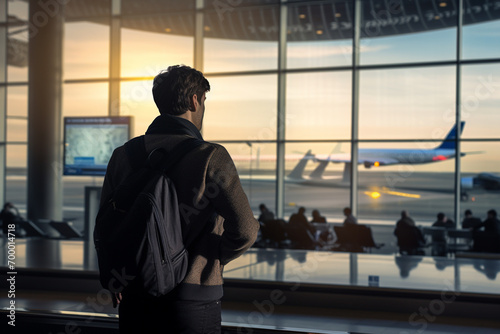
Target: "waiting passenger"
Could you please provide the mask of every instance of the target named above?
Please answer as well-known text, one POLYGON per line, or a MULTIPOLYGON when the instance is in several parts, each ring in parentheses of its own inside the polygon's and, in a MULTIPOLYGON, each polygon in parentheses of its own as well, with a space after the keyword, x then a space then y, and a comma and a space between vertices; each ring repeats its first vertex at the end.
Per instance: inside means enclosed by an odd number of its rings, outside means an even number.
POLYGON ((305 215, 306 208, 300 207, 297 213, 294 214, 290 217, 288 225, 288 234, 291 240, 297 248, 306 249, 315 249, 316 244, 315 239, 315 234, 316 230, 314 226, 308 221, 305 215))
POLYGON ((473 251, 479 252, 500 253, 500 222, 497 218, 497 213, 494 209, 487 211, 487 219, 480 225, 476 229, 473 236, 473 251), (478 229, 484 227, 484 230, 478 230, 478 229))
POLYGON ((468 209, 465 212, 465 217, 463 221, 462 222, 462 228, 466 229, 471 228, 475 229, 475 228, 479 227, 482 223, 480 218, 473 216, 472 211, 468 209))
POLYGON ((422 249, 425 245, 425 240, 419 228, 415 224, 415 223, 406 210, 401 211, 401 218, 397 221, 395 230, 394 231, 394 235, 396 236, 400 254, 405 255, 424 255, 425 253, 422 249))
POLYGON ((327 223, 326 218, 320 215, 320 214, 319 210, 316 210, 316 209, 312 211, 312 218, 311 223, 327 223))
POLYGON ((455 223, 447 217, 444 213, 441 212, 437 214, 437 221, 433 223, 432 227, 438 227, 453 228, 455 227, 455 223))
POLYGON ((19 225, 19 222, 24 220, 20 214, 18 209, 14 205, 14 204, 10 202, 6 202, 3 207, 3 209, 0 213, 0 219, 2 222, 2 229, 4 236, 7 236, 9 229, 9 225, 15 224, 14 233, 18 236, 24 235, 19 225))
MULTIPOLYGON (((447 250, 447 244, 446 240, 445 231, 435 230, 432 235, 432 255, 437 256, 446 256, 447 250)), ((444 227, 445 229, 454 228, 455 226, 454 222, 448 219, 444 213, 441 212, 437 214, 437 221, 433 223, 432 227, 444 227)))
POLYGON ((352 212, 350 208, 349 207, 345 207, 343 210, 343 212, 346 217, 346 218, 343 223, 345 225, 356 224, 358 223, 356 218, 352 215, 352 212))
POLYGON ((274 213, 269 210, 266 206, 265 204, 260 204, 259 207, 261 213, 258 219, 259 221, 260 222, 265 224, 266 222, 274 220, 274 213))

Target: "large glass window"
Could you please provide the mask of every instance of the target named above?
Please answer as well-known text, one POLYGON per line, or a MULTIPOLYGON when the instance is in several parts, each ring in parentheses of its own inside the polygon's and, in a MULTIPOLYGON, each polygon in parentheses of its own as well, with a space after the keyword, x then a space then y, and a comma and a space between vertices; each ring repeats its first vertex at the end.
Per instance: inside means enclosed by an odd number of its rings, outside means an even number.
POLYGON ((108 83, 80 83, 78 84, 66 84, 63 88, 63 101, 62 110, 63 116, 106 116, 108 113, 108 83))
POLYGON ((154 102, 152 94, 152 80, 143 80, 139 81, 121 82, 120 115, 127 116, 133 116, 133 131, 132 136, 136 136, 144 134, 150 124, 156 117, 160 115, 157 107, 154 102))
POLYGON ((464 1, 463 30, 463 59, 500 58, 500 28, 500 6, 498 2, 482 1, 464 1))
POLYGON ((334 71, 332 72, 320 72, 288 74, 287 79, 286 120, 286 138, 295 140, 314 139, 348 139, 351 135, 351 107, 352 75, 351 71, 334 71))
POLYGON ((493 64, 475 65, 462 66, 461 116, 462 120, 466 122, 463 138, 500 138, 500 134, 498 130, 498 124, 500 124, 500 114, 498 110, 500 103, 500 63, 493 64))
POLYGON ((29 40, 28 17, 28 3, 24 1, 8 1, 8 12, 9 16, 8 21, 8 34, 7 65, 7 79, 12 82, 17 81, 26 82, 28 79, 28 50, 29 40))
POLYGON ((259 214, 259 205, 263 202, 271 211, 275 212, 275 195, 276 179, 275 175, 276 163, 276 145, 273 143, 263 143, 248 141, 238 143, 221 143, 229 152, 233 160, 238 171, 243 188, 249 200, 252 210, 256 216, 259 214))
POLYGON ((279 18, 279 7, 233 7, 225 12, 217 9, 205 11, 204 34, 204 72, 220 72, 277 69, 279 18))
POLYGON ((121 21, 122 28, 121 33, 121 77, 149 77, 154 76, 164 69, 171 65, 184 64, 189 66, 193 66, 193 59, 194 41, 193 37, 194 29, 194 14, 172 14, 158 13, 145 16, 124 17, 121 21))
POLYGON ((361 2, 362 8, 360 52, 360 61, 362 65, 400 63, 451 60, 456 59, 456 18, 457 12, 455 0, 441 1, 439 7, 432 1, 421 1, 405 0, 394 2, 379 0, 371 1, 365 0, 361 2))
POLYGON ((207 99, 205 103, 206 108, 203 126, 203 134, 206 140, 260 140, 276 140, 277 106, 277 75, 249 75, 247 76, 208 77, 212 89, 207 95, 207 99))
POLYGON ((287 68, 303 68, 337 66, 347 66, 352 64, 352 2, 344 0, 321 4, 306 4, 293 6, 289 6, 287 28, 287 68))
POLYGON ((436 220, 437 213, 442 212, 449 217, 453 217, 454 211, 454 150, 438 150, 431 148, 426 148, 426 144, 418 142, 402 143, 367 143, 360 144, 359 152, 358 183, 358 215, 360 220, 377 224, 385 224, 394 225, 399 218, 401 210, 408 210, 411 216, 417 224, 428 226, 436 220))
POLYGON ((105 25, 91 22, 71 22, 65 24, 64 31, 64 38, 63 63, 64 69, 63 73, 65 79, 101 78, 109 76, 109 25, 105 25))
POLYGON ((331 223, 338 223, 343 221, 342 208, 349 206, 350 182, 349 174, 345 170, 346 166, 345 161, 350 161, 350 144, 342 142, 318 143, 290 143, 286 145, 285 166, 286 173, 285 184, 285 216, 288 217, 297 211, 300 206, 306 208, 306 215, 310 218, 312 211, 317 210, 331 223))
POLYGON ((359 120, 359 137, 365 139, 413 139, 422 138, 439 140, 444 138, 455 122, 455 68, 450 66, 442 67, 410 68, 375 70, 363 70, 360 75, 359 120))

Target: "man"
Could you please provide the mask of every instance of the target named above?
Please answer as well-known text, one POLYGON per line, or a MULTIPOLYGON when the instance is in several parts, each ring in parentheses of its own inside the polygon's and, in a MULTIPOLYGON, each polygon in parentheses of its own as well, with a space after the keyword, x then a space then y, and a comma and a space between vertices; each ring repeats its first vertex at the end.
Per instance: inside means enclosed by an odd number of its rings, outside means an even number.
POLYGON ((261 213, 258 219, 258 221, 265 224, 275 219, 274 214, 274 213, 269 210, 266 205, 262 203, 262 204, 259 205, 259 209, 261 213))
POLYGON ((288 233, 290 238, 297 248, 304 249, 314 249, 316 245, 315 236, 316 230, 314 226, 308 221, 305 215, 306 208, 300 207, 297 213, 292 214, 289 219, 288 227, 288 233))
POLYGON ((437 227, 454 228, 455 226, 454 222, 447 217, 444 213, 441 212, 437 214, 437 221, 433 223, 432 227, 437 227))
POLYGON ((404 210, 401 213, 401 219, 397 221, 395 229, 393 233, 397 237, 400 254, 413 255, 423 255, 424 253, 421 248, 425 245, 425 240, 419 228, 415 224, 414 220, 409 216, 408 211, 404 210))
MULTIPOLYGON (((175 164, 169 174, 176 187, 183 229, 184 243, 189 255, 189 265, 187 274, 181 284, 168 294, 159 298, 125 290, 117 296, 119 304, 119 325, 121 333, 220 333, 221 321, 222 274, 223 266, 244 253, 255 241, 259 226, 254 217, 242 188, 234 163, 225 148, 216 144, 206 142, 188 153, 175 164)), ((206 92, 210 90, 209 84, 201 72, 186 66, 173 66, 156 76, 153 83, 153 98, 161 114, 150 125, 144 138, 147 152, 161 147, 168 153, 185 140, 192 138, 203 140, 201 132, 205 108, 206 92)), ((133 171, 123 146, 115 150, 109 163, 102 191, 101 198, 106 199, 116 186, 133 171)))
POLYGON ((352 214, 352 212, 350 208, 349 207, 345 207, 343 210, 343 212, 346 218, 345 219, 343 224, 346 225, 353 225, 357 224, 357 220, 352 214))
POLYGON ((468 209, 465 212, 465 217, 462 223, 462 228, 466 229, 469 228, 473 228, 473 229, 480 226, 482 223, 480 219, 480 218, 473 216, 472 211, 468 209))

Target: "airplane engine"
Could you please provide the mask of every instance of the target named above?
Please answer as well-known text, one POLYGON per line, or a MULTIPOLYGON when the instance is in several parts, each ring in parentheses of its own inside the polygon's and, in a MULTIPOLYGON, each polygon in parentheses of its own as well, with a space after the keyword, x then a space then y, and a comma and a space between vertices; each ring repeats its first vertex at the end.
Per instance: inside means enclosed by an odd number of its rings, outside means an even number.
POLYGON ((366 161, 364 163, 364 167, 368 169, 372 167, 373 165, 373 163, 366 161))
POLYGON ((473 189, 474 185, 474 178, 472 177, 462 177, 461 180, 461 188, 464 189, 473 189))

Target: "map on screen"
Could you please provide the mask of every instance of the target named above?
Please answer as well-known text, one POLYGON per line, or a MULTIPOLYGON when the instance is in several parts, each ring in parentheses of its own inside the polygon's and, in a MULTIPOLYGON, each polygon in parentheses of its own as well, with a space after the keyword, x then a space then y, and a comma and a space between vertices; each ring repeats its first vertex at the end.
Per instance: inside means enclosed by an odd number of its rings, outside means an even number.
POLYGON ((66 117, 64 120, 64 175, 91 175, 95 176, 104 175, 110 158, 115 148, 121 146, 130 138, 131 130, 131 117, 66 117))

